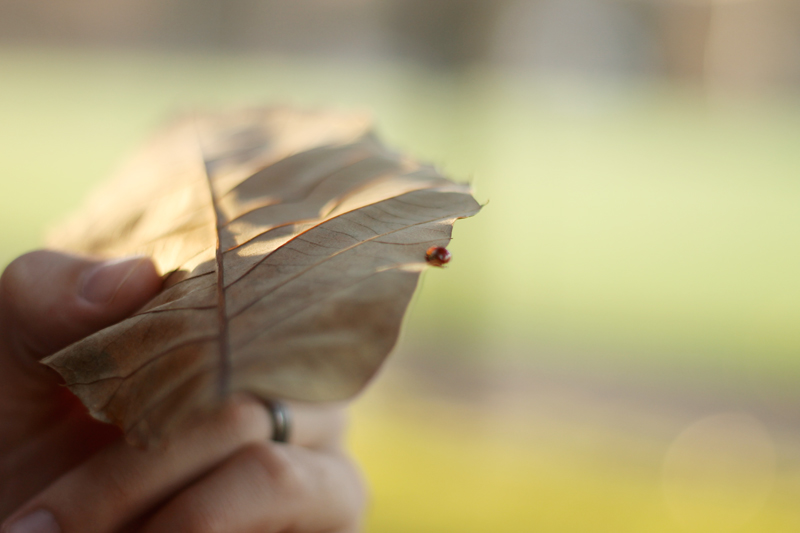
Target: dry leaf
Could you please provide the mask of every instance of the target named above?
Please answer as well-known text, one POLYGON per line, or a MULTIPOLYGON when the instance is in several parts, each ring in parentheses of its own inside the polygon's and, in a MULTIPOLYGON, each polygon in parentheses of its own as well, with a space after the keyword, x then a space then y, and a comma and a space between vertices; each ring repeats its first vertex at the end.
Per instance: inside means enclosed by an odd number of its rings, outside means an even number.
POLYGON ((96 418, 121 426, 133 443, 148 444, 165 436, 184 421, 216 407, 231 391, 247 391, 263 397, 318 401, 346 399, 358 392, 375 372, 396 341, 402 318, 425 262, 427 248, 448 244, 454 220, 475 214, 480 209, 467 186, 451 182, 432 169, 388 150, 374 137, 365 118, 278 108, 182 119, 155 139, 113 180, 92 198, 82 213, 53 236, 51 242, 60 249, 103 256, 150 255, 167 275, 164 291, 132 317, 72 345, 43 361, 59 372, 96 418))

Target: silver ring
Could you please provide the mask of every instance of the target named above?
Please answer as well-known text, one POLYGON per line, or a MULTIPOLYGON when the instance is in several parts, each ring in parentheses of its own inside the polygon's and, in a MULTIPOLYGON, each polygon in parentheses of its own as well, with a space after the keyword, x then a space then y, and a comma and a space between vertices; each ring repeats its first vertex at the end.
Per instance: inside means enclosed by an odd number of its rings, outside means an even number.
POLYGON ((291 426, 291 418, 288 408, 285 403, 279 400, 268 399, 264 401, 273 423, 273 432, 271 440, 280 443, 286 443, 289 441, 291 426))

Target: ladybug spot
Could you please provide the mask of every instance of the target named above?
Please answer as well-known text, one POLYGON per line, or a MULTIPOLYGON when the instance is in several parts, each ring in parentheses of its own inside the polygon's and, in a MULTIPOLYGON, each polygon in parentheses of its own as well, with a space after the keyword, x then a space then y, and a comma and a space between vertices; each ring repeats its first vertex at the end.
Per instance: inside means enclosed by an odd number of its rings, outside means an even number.
POLYGON ((430 265, 440 267, 447 263, 451 260, 451 254, 446 248, 433 246, 428 249, 426 253, 426 260, 430 265))

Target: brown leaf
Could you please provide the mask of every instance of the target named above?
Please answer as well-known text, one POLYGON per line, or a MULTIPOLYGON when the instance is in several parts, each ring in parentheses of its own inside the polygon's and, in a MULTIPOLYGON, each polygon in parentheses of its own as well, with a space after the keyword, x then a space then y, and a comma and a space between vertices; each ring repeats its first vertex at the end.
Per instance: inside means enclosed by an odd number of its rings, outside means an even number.
POLYGON ((65 250, 105 256, 148 254, 167 275, 164 291, 135 315, 68 347, 43 361, 59 372, 96 418, 122 426, 131 441, 145 445, 163 437, 184 421, 216 407, 231 391, 247 391, 263 397, 318 401, 346 399, 358 392, 373 375, 396 341, 402 318, 425 262, 427 248, 448 244, 454 220, 476 214, 480 208, 465 185, 454 184, 435 171, 386 149, 370 132, 368 121, 360 117, 272 108, 180 120, 151 142, 118 176, 92 198, 83 212, 51 237, 52 243, 65 250))

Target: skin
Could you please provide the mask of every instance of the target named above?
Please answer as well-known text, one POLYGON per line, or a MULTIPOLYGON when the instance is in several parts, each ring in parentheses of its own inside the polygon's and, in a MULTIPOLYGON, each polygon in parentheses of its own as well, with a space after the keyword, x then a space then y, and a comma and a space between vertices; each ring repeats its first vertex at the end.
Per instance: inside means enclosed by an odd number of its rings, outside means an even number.
POLYGON ((8 266, 0 279, 0 517, 2 533, 18 533, 27 516, 62 533, 163 532, 175 533, 304 532, 347 533, 357 531, 365 500, 363 485, 355 466, 342 449, 343 406, 289 405, 294 420, 290 444, 271 443, 271 420, 263 404, 249 396, 234 396, 220 411, 175 436, 164 446, 144 451, 128 445, 117 428, 93 420, 79 401, 62 384, 57 374, 37 361, 65 346, 130 315, 160 291, 162 281, 151 262, 145 257, 110 263, 48 251, 37 251, 21 257, 8 266))

